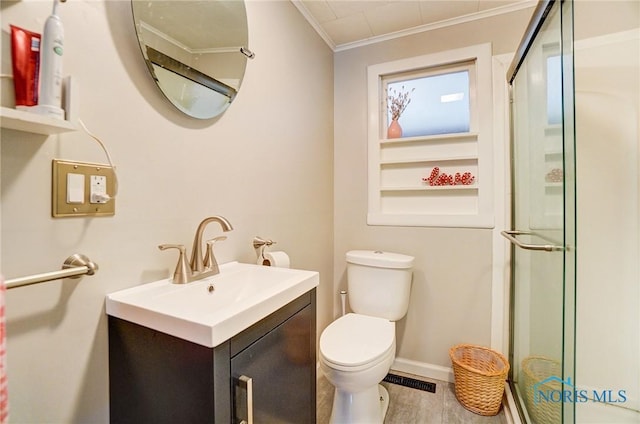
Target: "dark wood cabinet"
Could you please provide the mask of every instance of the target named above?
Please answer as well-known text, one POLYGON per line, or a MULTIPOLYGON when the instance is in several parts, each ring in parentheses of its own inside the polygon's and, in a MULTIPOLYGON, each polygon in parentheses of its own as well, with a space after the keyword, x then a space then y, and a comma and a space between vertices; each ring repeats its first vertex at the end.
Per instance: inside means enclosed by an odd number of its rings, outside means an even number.
POLYGON ((209 348, 114 317, 109 316, 110 419, 111 423, 240 423, 251 415, 254 423, 291 423, 300 424, 316 422, 316 311, 315 288, 217 347, 209 348))

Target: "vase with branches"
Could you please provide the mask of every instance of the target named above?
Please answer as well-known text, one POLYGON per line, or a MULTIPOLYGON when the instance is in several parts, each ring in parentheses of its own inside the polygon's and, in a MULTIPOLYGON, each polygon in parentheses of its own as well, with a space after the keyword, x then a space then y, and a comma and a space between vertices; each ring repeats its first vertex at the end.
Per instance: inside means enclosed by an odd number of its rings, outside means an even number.
POLYGON ((411 101, 410 94, 416 89, 414 88, 408 92, 403 85, 398 91, 395 88, 387 89, 387 105, 388 111, 391 117, 391 122, 388 129, 387 138, 398 138, 402 136, 402 129, 399 124, 398 121, 405 110, 411 101))

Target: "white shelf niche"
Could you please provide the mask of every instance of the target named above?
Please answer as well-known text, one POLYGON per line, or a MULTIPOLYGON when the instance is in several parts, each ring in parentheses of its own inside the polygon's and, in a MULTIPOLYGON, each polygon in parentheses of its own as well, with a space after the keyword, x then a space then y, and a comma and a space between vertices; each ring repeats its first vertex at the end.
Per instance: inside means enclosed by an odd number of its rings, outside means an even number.
POLYGON ((368 207, 367 224, 372 225, 491 228, 494 224, 493 218, 493 159, 492 136, 493 109, 491 85, 491 44, 484 44, 460 49, 368 66, 368 106, 369 110, 368 133, 368 207), (382 80, 390 75, 400 75, 408 71, 471 61, 475 64, 475 93, 473 107, 477 115, 471 124, 471 132, 432 135, 386 139, 386 105, 382 80), (430 186, 421 179, 429 176, 434 166, 439 166, 441 173, 453 174, 471 172, 474 177, 474 183, 467 185, 430 186))
MULTIPOLYGON (((479 205, 478 200, 479 193, 477 139, 475 133, 464 137, 414 137, 404 142, 407 148, 403 154, 393 153, 394 159, 386 159, 379 161, 379 169, 377 194, 381 215, 369 214, 370 223, 379 221, 396 225, 417 225, 444 226, 448 225, 463 226, 474 226, 481 225, 477 219, 479 205), (455 185, 433 186, 421 179, 429 177, 432 171, 437 166, 441 173, 451 174, 469 172, 475 177, 474 183, 467 185, 455 185), (444 156, 444 151, 450 155, 444 156)), ((391 146, 399 146, 400 140, 390 144, 386 140, 380 142, 381 157, 385 157, 384 151, 391 146)))

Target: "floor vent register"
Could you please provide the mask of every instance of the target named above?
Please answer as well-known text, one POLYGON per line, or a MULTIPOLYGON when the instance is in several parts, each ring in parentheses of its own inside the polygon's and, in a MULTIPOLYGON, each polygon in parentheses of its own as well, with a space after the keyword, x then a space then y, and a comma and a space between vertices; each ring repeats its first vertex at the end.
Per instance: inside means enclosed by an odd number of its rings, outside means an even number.
POLYGON ((383 380, 383 381, 411 388, 429 392, 434 394, 436 391, 436 384, 431 382, 427 382, 408 377, 401 376, 389 373, 383 380))

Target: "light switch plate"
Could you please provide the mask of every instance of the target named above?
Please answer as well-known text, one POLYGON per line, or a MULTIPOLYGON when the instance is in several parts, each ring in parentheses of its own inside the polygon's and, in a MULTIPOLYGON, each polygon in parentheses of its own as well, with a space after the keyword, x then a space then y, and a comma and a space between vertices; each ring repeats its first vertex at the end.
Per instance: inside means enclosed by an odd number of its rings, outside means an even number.
MULTIPOLYGON (((52 217, 63 217, 98 216, 113 216, 115 213, 115 198, 110 199, 107 203, 90 203, 91 191, 91 176, 99 177, 102 182, 102 177, 106 178, 106 194, 113 196, 114 192, 115 177, 113 168, 108 165, 82 162, 78 162, 54 159, 52 163, 52 217), (68 177, 69 174, 82 175, 84 179, 84 192, 82 195, 82 203, 68 203, 68 180, 77 181, 75 176, 68 177)), ((74 200, 79 200, 77 195, 74 200)))
POLYGON ((84 191, 85 177, 83 174, 71 173, 66 174, 67 179, 66 198, 66 202, 69 204, 80 204, 84 203, 84 191))

